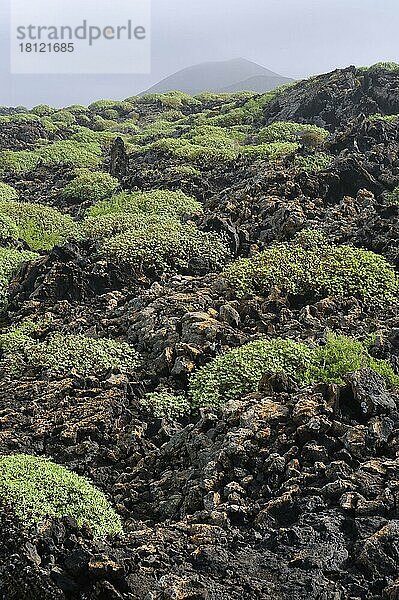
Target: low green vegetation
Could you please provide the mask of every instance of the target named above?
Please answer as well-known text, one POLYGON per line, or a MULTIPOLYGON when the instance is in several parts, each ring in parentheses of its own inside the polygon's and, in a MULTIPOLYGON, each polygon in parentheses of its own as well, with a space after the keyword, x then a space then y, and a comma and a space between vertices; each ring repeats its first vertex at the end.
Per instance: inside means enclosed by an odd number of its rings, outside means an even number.
POLYGON ((40 165, 49 166, 54 166, 67 165, 72 167, 89 168, 94 168, 98 167, 101 161, 102 151, 100 144, 96 142, 79 142, 72 140, 62 140, 49 144, 42 144, 37 146, 34 151, 20 151, 4 150, 0 152, 0 175, 5 174, 24 175, 32 171, 40 165))
POLYGON ((63 110, 58 110, 51 115, 50 118, 51 121, 62 126, 68 127, 76 123, 76 118, 74 114, 65 109, 61 109, 63 110))
POLYGON ((244 155, 256 160, 262 160, 275 161, 286 156, 293 154, 298 150, 298 144, 291 142, 272 142, 270 143, 265 143, 258 145, 248 145, 240 148, 240 152, 244 155))
POLYGON ((49 517, 60 517, 68 516, 76 520, 79 526, 89 526, 96 537, 109 535, 113 536, 122 532, 121 520, 111 506, 102 492, 94 487, 88 480, 45 458, 22 454, 16 454, 7 456, 0 456, 0 500, 11 507, 18 518, 27 525, 43 522, 49 517))
POLYGON ((128 114, 134 109, 135 102, 127 100, 122 101, 114 100, 109 100, 105 99, 96 101, 89 105, 88 110, 96 114, 107 114, 110 110, 116 115, 120 116, 128 114))
POLYGON ((224 163, 228 163, 232 161, 236 158, 238 153, 237 149, 229 148, 218 148, 196 144, 188 140, 184 139, 165 138, 151 144, 143 149, 147 152, 161 152, 174 158, 179 159, 183 162, 190 163, 201 167, 210 168, 224 163))
POLYGON ((77 143, 83 143, 88 144, 92 143, 97 144, 102 148, 108 148, 114 141, 117 136, 118 138, 118 133, 111 131, 94 131, 84 126, 76 126, 72 128, 74 132, 68 140, 76 144, 77 143))
POLYGON ((67 165, 72 167, 87 168, 96 168, 101 163, 102 151, 100 144, 96 142, 79 142, 68 140, 61 140, 37 149, 35 153, 38 159, 46 166, 52 166, 67 165))
POLYGON ((399 114, 388 115, 384 115, 379 113, 378 113, 371 115, 369 118, 370 121, 381 121, 389 123, 398 121, 399 117, 399 114))
POLYGON ((186 214, 189 215, 201 214, 202 210, 201 204, 193 198, 180 191, 158 190, 153 190, 146 192, 134 192, 132 193, 124 192, 115 196, 109 200, 105 200, 97 203, 89 209, 88 216, 94 217, 114 213, 149 214, 153 214, 174 217, 180 217, 186 214))
POLYGON ((37 122, 35 123, 40 123, 40 118, 34 114, 24 113, 17 113, 10 115, 0 116, 0 124, 15 123, 20 123, 18 124, 37 122))
POLYGON ((333 383, 344 384, 343 376, 348 373, 351 373, 364 368, 370 368, 381 375, 386 381, 388 385, 395 387, 399 387, 399 376, 394 373, 392 368, 387 361, 371 357, 368 351, 368 344, 356 340, 345 336, 339 336, 331 334, 327 336, 326 345, 316 347, 313 353, 312 361, 305 375, 305 380, 311 383, 316 382, 333 383))
POLYGON ((325 141, 329 134, 325 129, 309 124, 303 124, 292 122, 275 122, 270 125, 265 127, 258 132, 258 139, 262 142, 268 143, 273 142, 297 142, 302 140, 307 134, 313 134, 320 145, 325 141))
POLYGON ((311 362, 312 351, 304 344, 297 343, 290 340, 275 339, 270 341, 266 340, 257 340, 219 356, 195 373, 190 382, 190 392, 194 405, 199 407, 214 406, 220 406, 233 399, 237 399, 250 392, 256 391, 261 377, 267 373, 284 372, 294 377, 303 377, 311 362))
MULTIPOLYGON (((171 137, 177 130, 178 126, 176 123, 165 120, 158 120, 146 126, 140 131, 131 137, 131 141, 138 144, 145 145, 163 139, 171 137)), ((126 128, 122 127, 122 131, 126 128)))
POLYGON ((232 128, 224 128, 211 125, 198 125, 193 127, 186 133, 182 135, 181 139, 186 139, 190 141, 190 143, 200 146, 218 149, 238 149, 239 145, 245 140, 246 134, 232 128))
POLYGON ((34 260, 37 256, 34 252, 22 251, 12 248, 4 248, 0 247, 0 311, 2 311, 6 308, 7 302, 7 290, 13 275, 16 273, 23 263, 30 260, 34 260))
POLYGON ((68 200, 75 203, 89 202, 93 203, 111 197, 119 186, 119 181, 115 178, 108 174, 103 172, 98 172, 82 171, 76 178, 66 185, 62 192, 62 196, 68 200))
POLYGON ((169 171, 170 174, 183 181, 201 177, 201 171, 198 169, 190 165, 177 165, 170 168, 169 171))
POLYGON ((155 417, 159 418, 178 419, 190 413, 191 407, 189 400, 183 395, 175 395, 165 392, 155 392, 147 394, 141 401, 141 404, 151 412, 155 417))
POLYGON ((40 159, 38 155, 34 152, 21 150, 21 151, 4 150, 0 152, 0 174, 24 175, 34 170, 38 166, 40 159))
POLYGON ((172 91, 165 93, 161 93, 147 94, 136 99, 136 104, 157 104, 163 107, 167 107, 169 109, 180 109, 186 106, 199 106, 201 105, 200 101, 186 93, 178 91, 172 91))
POLYGON ((153 216, 143 221, 141 226, 127 231, 104 241, 100 247, 100 254, 108 261, 135 273, 143 272, 160 275, 166 270, 186 271, 193 261, 200 261, 207 266, 207 270, 219 270, 225 263, 229 254, 227 246, 218 234, 201 232, 193 223, 181 223, 177 218, 153 216))
POLYGON ((52 375, 62 376, 74 371, 84 376, 95 375, 102 375, 110 370, 125 373, 133 372, 139 362, 139 357, 136 351, 127 343, 106 339, 97 339, 83 335, 64 334, 56 333, 51 334, 43 341, 36 340, 32 335, 35 330, 34 326, 29 322, 13 328, 0 336, 0 346, 3 350, 4 356, 3 360, 9 365, 9 373, 19 374, 23 370, 38 372, 45 372, 52 375))
POLYGON ((319 382, 344 384, 343 376, 367 366, 383 376, 388 385, 399 386, 399 377, 395 374, 387 361, 375 359, 368 352, 367 345, 351 338, 329 334, 325 344, 312 348, 305 344, 279 338, 272 340, 257 340, 220 355, 194 374, 190 383, 190 392, 194 405, 200 407, 218 407, 231 400, 238 399, 244 395, 257 391, 262 376, 280 373, 285 373, 304 385, 319 382))
POLYGON ((15 200, 18 198, 18 194, 17 190, 13 187, 3 182, 0 182, 0 202, 5 201, 11 200, 15 200))
POLYGON ((71 217, 63 214, 57 210, 46 206, 35 204, 12 201, 2 201, 0 204, 0 216, 4 216, 8 218, 15 227, 13 237, 26 241, 33 250, 45 249, 51 249, 54 245, 63 243, 67 239, 75 234, 77 230, 77 226, 71 217))
POLYGON ((258 120, 262 118, 264 107, 276 97, 277 90, 272 92, 256 96, 251 95, 245 103, 240 106, 237 106, 228 110, 224 113, 219 114, 209 117, 208 122, 214 125, 222 127, 230 127, 240 125, 251 125, 258 120))
POLYGON ((393 269, 384 258, 374 253, 344 245, 338 246, 329 243, 319 231, 303 231, 290 242, 277 243, 252 258, 238 260, 224 271, 223 278, 239 294, 268 293, 274 285, 289 296, 303 296, 306 301, 312 301, 328 296, 357 297, 369 306, 382 306, 397 302, 398 280, 393 269))
POLYGON ((115 236, 133 229, 145 228, 147 223, 154 221, 154 215, 146 215, 134 213, 111 213, 87 218, 81 223, 80 231, 83 238, 95 241, 115 236))
POLYGON ((14 220, 6 215, 0 213, 0 243, 4 243, 4 241, 10 239, 15 240, 19 238, 19 230, 14 220))
POLYGON ((393 191, 386 194, 385 196, 389 203, 395 205, 399 205, 399 186, 393 190, 393 191))
POLYGON ((373 72, 383 70, 394 72, 399 71, 399 64, 395 62, 379 62, 374 64, 367 68, 365 69, 369 71, 369 72, 373 72))
POLYGON ((324 170, 329 168, 333 161, 333 156, 328 154, 324 152, 315 152, 314 154, 310 154, 306 156, 299 155, 295 155, 293 163, 296 168, 302 171, 311 172, 316 172, 324 170))
POLYGON ((40 117, 50 116, 57 111, 56 110, 56 109, 48 105, 43 104, 35 106, 31 109, 31 113, 40 117))

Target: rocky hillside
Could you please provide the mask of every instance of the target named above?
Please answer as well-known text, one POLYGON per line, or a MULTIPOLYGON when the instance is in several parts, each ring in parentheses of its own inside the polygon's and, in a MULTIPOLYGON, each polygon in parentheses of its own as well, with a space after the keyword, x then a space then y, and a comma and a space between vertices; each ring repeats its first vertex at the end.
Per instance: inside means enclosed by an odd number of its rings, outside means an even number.
POLYGON ((399 413, 398 217, 399 213, 399 65, 383 64, 369 68, 340 70, 261 95, 248 93, 191 95, 175 92, 54 109, 49 106, 0 110, 0 598, 6 600, 296 600, 399 599, 398 559, 399 413))

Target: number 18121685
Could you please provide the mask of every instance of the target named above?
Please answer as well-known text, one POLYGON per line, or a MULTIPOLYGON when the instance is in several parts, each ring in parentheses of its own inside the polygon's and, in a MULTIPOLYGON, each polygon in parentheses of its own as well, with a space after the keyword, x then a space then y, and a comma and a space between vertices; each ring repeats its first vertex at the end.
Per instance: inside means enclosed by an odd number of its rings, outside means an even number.
POLYGON ((25 43, 20 43, 19 48, 21 53, 60 53, 74 52, 75 48, 73 43, 31 43, 27 42, 25 43))

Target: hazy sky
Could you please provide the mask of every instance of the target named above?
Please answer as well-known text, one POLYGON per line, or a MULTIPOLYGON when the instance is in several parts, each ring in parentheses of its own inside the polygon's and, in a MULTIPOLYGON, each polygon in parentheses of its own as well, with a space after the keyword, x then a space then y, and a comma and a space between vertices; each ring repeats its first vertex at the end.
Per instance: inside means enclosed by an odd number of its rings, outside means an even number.
MULTIPOLYGON (((244 57, 283 75, 298 78, 352 64, 365 65, 384 60, 399 61, 399 0, 152 0, 152 75, 87 75, 81 76, 9 75, 9 0, 0 0, 0 104, 30 106, 43 102, 56 105, 79 103, 85 104, 97 98, 123 98, 139 92, 166 76, 182 68, 199 62, 244 57)), ((85 0, 68 0, 69 4, 76 4, 76 14, 82 16, 85 0)), ((97 0, 101 4, 110 0, 97 0)))

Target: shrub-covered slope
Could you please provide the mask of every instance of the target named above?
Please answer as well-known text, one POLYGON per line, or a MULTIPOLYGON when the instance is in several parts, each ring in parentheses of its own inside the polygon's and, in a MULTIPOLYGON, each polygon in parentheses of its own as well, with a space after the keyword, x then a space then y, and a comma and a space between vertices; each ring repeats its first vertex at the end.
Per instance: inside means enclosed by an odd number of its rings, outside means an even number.
POLYGON ((0 597, 22 600, 313 599, 391 599, 397 596, 399 337, 398 290, 399 144, 398 64, 381 64, 366 68, 349 67, 261 95, 250 93, 188 95, 178 92, 95 102, 89 106, 0 108, 0 597))

